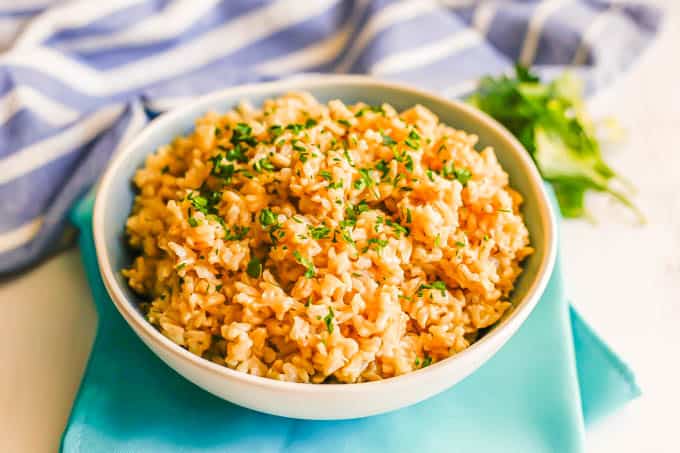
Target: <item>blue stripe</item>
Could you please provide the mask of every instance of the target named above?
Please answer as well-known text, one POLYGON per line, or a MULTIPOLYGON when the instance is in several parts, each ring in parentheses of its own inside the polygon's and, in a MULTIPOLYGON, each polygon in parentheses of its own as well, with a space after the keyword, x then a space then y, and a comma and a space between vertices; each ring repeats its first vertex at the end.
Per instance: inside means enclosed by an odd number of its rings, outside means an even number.
POLYGON ((249 45, 241 48, 203 68, 198 69, 198 71, 209 70, 215 65, 219 66, 227 64, 243 69, 298 50, 332 36, 336 30, 336 24, 342 24, 347 18, 351 11, 348 7, 352 3, 339 3, 334 5, 328 10, 319 15, 298 23, 288 28, 268 36, 249 45))
POLYGON ((80 159, 86 155, 91 142, 72 150, 66 155, 14 180, 0 186, 0 233, 17 228, 44 212, 60 189, 67 181, 69 177, 76 169, 80 159))
POLYGON ((124 134, 132 117, 133 102, 128 108, 122 117, 113 127, 94 142, 80 163, 77 170, 68 180, 64 186, 56 189, 56 194, 48 208, 44 213, 44 223, 35 239, 26 245, 10 251, 0 254, 0 276, 24 268, 37 260, 41 257, 46 256, 64 246, 60 240, 66 221, 65 215, 76 200, 85 193, 94 182, 102 170, 111 154, 124 134))
POLYGON ((129 28, 150 17, 168 6, 172 0, 152 0, 146 2, 138 3, 131 5, 94 20, 86 25, 75 28, 67 28, 59 31, 50 37, 45 41, 45 45, 58 48, 62 45, 72 40, 82 38, 103 35, 129 28))
MULTIPOLYGON (((19 87, 28 87, 82 115, 119 102, 152 105, 155 99, 178 96, 194 96, 237 84, 274 79, 272 75, 258 74, 254 66, 295 52, 334 36, 351 18, 355 21, 349 41, 336 55, 329 55, 327 61, 305 70, 333 72, 357 43, 356 39, 385 7, 396 4, 394 0, 371 0, 361 14, 355 19, 356 1, 345 0, 323 12, 242 47, 227 52, 201 67, 111 95, 91 96, 81 91, 78 80, 62 82, 50 76, 49 68, 36 69, 0 63, 0 97, 19 87)), ((0 231, 15 229, 39 214, 49 219, 36 239, 26 246, 0 255, 0 275, 31 263, 53 250, 64 224, 64 220, 69 204, 92 183, 105 164, 130 115, 128 111, 115 127, 88 144, 80 144, 70 153, 0 187, 0 231)), ((191 42, 260 7, 269 1, 225 0, 199 17, 183 31, 166 39, 142 44, 82 50, 65 50, 76 40, 91 37, 107 37, 136 26, 164 11, 170 4, 168 0, 146 0, 105 15, 82 26, 58 29, 64 18, 57 17, 52 25, 57 31, 44 42, 43 46, 102 73, 134 62, 143 68, 149 59, 191 42)), ((498 4, 484 43, 390 77, 434 90, 444 90, 461 82, 504 71, 519 57, 530 21, 541 1, 507 0, 498 4)), ((429 12, 392 24, 372 37, 352 63, 352 72, 364 72, 387 56, 439 42, 473 26, 478 3, 463 8, 442 6, 440 12, 429 12)), ((603 37, 616 35, 616 39, 602 39, 590 44, 588 68, 581 68, 588 87, 595 88, 627 67, 649 43, 659 28, 661 17, 659 10, 649 7, 624 3, 619 17, 604 24, 603 37)), ((573 0, 547 19, 538 42, 536 62, 558 68, 570 64, 581 42, 584 31, 598 13, 611 6, 613 2, 601 0, 573 0)), ((24 148, 60 133, 65 127, 51 127, 29 105, 0 126, 0 158, 7 157, 24 148)), ((43 9, 0 10, 0 18, 25 20, 43 9)), ((192 5, 191 1, 172 5, 192 5)), ((267 19, 260 25, 267 28, 267 19)))
POLYGON ((67 85, 45 73, 34 69, 21 66, 0 66, 0 73, 3 77, 2 92, 0 96, 5 94, 16 86, 15 81, 22 80, 20 85, 29 86, 42 93, 47 97, 55 101, 79 111, 84 111, 89 110, 110 102, 108 99, 84 94, 77 89, 77 85, 71 86, 67 85))
POLYGON ((18 9, 6 8, 0 9, 0 18, 12 18, 23 19, 31 17, 36 15, 46 10, 46 6, 38 6, 40 7, 28 8, 22 8, 18 9))
POLYGON ((441 91, 465 81, 478 79, 483 76, 490 73, 502 73, 512 66, 513 61, 501 55, 497 51, 486 44, 482 44, 477 46, 467 49, 443 59, 421 67, 394 75, 389 78, 419 85, 433 91, 441 91))
POLYGON ((0 129, 0 142, 2 145, 0 148, 0 158, 6 157, 16 151, 45 138, 53 136, 55 132, 55 128, 43 120, 41 116, 27 109, 23 109, 13 115, 0 129))
MULTIPOLYGON (((595 17, 605 9, 603 5, 595 6, 578 2, 567 4, 556 12, 545 22, 538 45, 535 60, 535 64, 551 65, 573 60, 577 51, 581 45, 583 33, 592 22, 595 17)), ((593 59, 589 55, 586 64, 590 64, 593 59)))
POLYGON ((142 60, 172 49, 178 45, 188 42, 221 27, 243 15, 250 13, 262 7, 261 2, 244 2, 234 3, 225 0, 225 3, 219 4, 210 10, 181 34, 166 40, 143 46, 123 46, 112 49, 104 49, 97 51, 88 50, 77 53, 87 59, 88 64, 100 70, 110 69, 142 60))
POLYGON ((351 72, 362 73, 368 71, 372 64, 391 54, 418 48, 424 45, 431 44, 453 35, 465 29, 465 25, 456 15, 439 11, 435 11, 395 24, 380 32, 364 50, 353 66, 351 72))
POLYGON ((518 61, 521 52, 528 27, 529 21, 535 11, 538 3, 526 3, 521 2, 509 4, 501 4, 498 9, 491 23, 486 37, 492 45, 496 47, 500 52, 512 61, 518 61))

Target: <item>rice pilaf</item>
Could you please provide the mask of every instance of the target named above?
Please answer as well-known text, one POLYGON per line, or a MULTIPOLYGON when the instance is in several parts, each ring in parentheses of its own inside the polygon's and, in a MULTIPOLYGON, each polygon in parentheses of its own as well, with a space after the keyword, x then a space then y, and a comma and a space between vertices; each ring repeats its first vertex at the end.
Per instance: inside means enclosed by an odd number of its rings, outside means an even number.
POLYGON ((480 330, 494 325, 511 306, 509 299, 523 259, 533 252, 520 210, 521 195, 508 186, 508 178, 491 149, 475 150, 476 137, 442 124, 431 111, 419 105, 399 113, 392 106, 346 105, 337 99, 322 105, 307 93, 293 93, 264 102, 261 110, 245 103, 225 114, 209 113, 197 120, 194 131, 158 149, 135 174, 134 183, 139 191, 126 227, 129 243, 138 254, 130 268, 122 270, 131 287, 146 300, 141 306, 148 320, 173 342, 202 357, 243 372, 287 381, 353 383, 388 378, 421 368, 464 350, 480 336, 480 330))

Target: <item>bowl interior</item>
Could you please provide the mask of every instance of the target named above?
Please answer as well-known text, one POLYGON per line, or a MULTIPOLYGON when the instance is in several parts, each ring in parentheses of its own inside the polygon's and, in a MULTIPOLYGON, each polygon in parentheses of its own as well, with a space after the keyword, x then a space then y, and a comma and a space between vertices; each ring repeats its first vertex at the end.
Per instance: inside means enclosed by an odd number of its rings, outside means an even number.
MULTIPOLYGON (((116 159, 105 183, 97 195, 97 203, 104 206, 100 226, 105 249, 104 264, 110 266, 117 285, 129 302, 137 302, 139 298, 128 286, 119 270, 129 265, 133 257, 131 251, 125 244, 125 221, 130 212, 135 194, 131 181, 136 170, 143 165, 146 157, 178 135, 185 134, 193 128, 195 119, 209 111, 226 112, 243 100, 248 100, 254 105, 259 105, 266 99, 294 90, 308 91, 322 103, 337 98, 348 104, 361 101, 371 104, 391 103, 398 111, 420 103, 431 110, 446 124, 479 136, 478 149, 492 145, 501 164, 509 175, 511 186, 520 192, 525 200, 522 209, 530 234, 531 244, 537 250, 524 263, 524 271, 519 278, 512 296, 513 304, 522 301, 535 280, 540 269, 549 258, 552 238, 550 228, 545 227, 551 223, 545 218, 547 210, 544 190, 528 157, 508 132, 484 115, 469 107, 457 105, 425 93, 366 79, 360 81, 349 78, 345 81, 302 80, 271 84, 247 86, 207 97, 187 107, 160 117, 116 159)), ((511 309, 506 316, 512 316, 511 309)), ((504 320, 495 326, 503 325, 504 320)))

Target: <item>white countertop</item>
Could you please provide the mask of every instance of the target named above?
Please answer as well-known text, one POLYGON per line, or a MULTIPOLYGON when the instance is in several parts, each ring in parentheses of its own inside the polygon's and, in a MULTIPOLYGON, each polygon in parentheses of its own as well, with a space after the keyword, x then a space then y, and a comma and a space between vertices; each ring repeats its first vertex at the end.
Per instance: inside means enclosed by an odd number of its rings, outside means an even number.
MULTIPOLYGON (((679 452, 677 409, 680 405, 680 209, 680 3, 676 0, 657 0, 668 7, 667 22, 660 38, 635 68, 594 100, 592 106, 597 113, 616 116, 629 131, 627 142, 607 156, 614 167, 634 181, 640 191, 635 201, 643 208, 649 222, 645 227, 636 227, 623 209, 600 197, 590 198, 590 208, 600 222, 595 226, 582 221, 562 222, 562 256, 570 296, 581 313, 603 337, 634 368, 644 396, 587 431, 588 452, 679 452)), ((54 258, 27 274, 0 285, 0 304, 3 314, 0 341, 0 452, 55 452, 94 338, 96 317, 77 249, 73 249, 54 258)))

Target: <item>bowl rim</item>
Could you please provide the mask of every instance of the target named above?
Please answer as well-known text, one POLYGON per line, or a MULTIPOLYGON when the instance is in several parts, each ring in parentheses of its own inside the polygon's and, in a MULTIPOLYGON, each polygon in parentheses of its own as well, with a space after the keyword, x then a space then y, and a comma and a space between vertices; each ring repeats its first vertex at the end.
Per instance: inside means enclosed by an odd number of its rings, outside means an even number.
POLYGON ((148 341, 181 360, 223 378, 236 380, 242 383, 277 391, 289 391, 330 394, 338 391, 357 392, 374 390, 376 386, 388 386, 407 385, 424 377, 428 374, 441 373, 461 362, 476 363, 476 357, 492 357, 498 340, 503 344, 515 333, 531 312, 544 292, 553 270, 557 255, 556 220, 545 186, 529 154, 514 136, 498 122, 483 112, 463 102, 444 98, 434 93, 402 83, 383 80, 361 75, 342 75, 304 74, 270 82, 254 83, 235 86, 202 95, 184 105, 156 117, 115 153, 100 180, 96 193, 92 223, 95 248, 99 270, 108 293, 117 309, 136 334, 141 337, 140 331, 148 341), (189 352, 166 337, 145 319, 126 296, 115 277, 115 272, 108 263, 104 232, 106 228, 104 217, 106 207, 104 201, 111 190, 115 175, 127 157, 159 129, 202 105, 207 106, 223 98, 236 99, 241 92, 243 98, 260 94, 298 90, 304 90, 328 85, 339 85, 366 88, 376 87, 392 89, 444 104, 448 108, 458 110, 500 135, 510 146, 521 168, 521 172, 528 177, 538 196, 536 200, 545 244, 545 251, 535 276, 523 298, 518 301, 511 313, 478 341, 456 354, 431 365, 405 374, 377 381, 354 383, 313 384, 282 381, 253 375, 220 365, 189 352))

